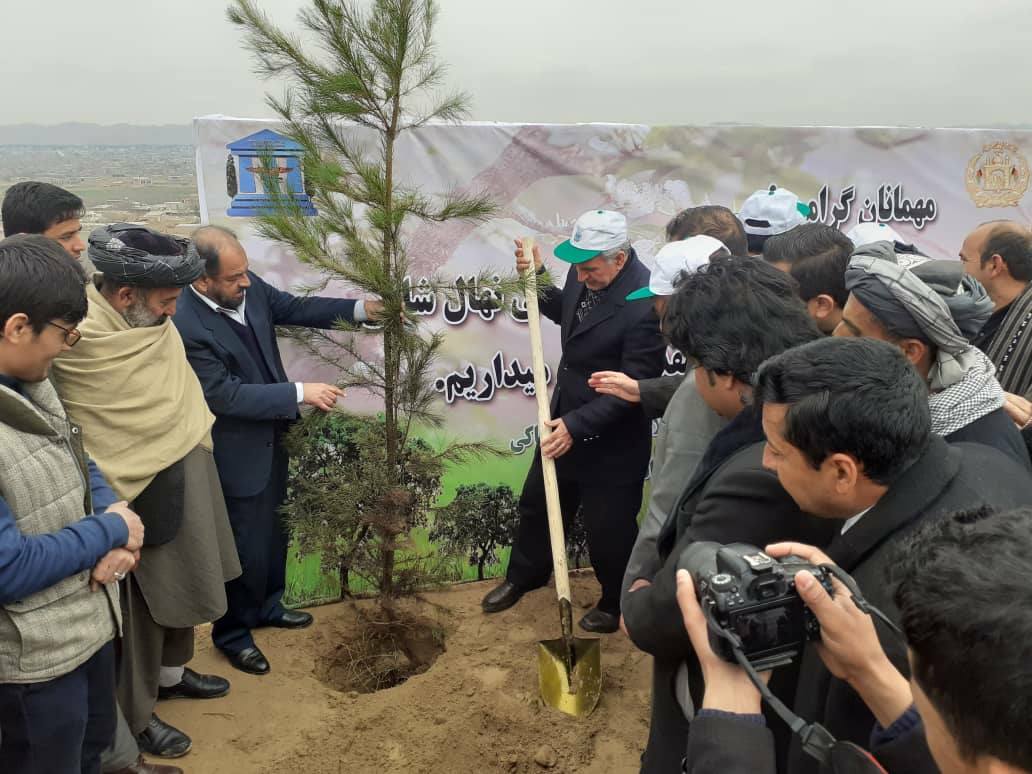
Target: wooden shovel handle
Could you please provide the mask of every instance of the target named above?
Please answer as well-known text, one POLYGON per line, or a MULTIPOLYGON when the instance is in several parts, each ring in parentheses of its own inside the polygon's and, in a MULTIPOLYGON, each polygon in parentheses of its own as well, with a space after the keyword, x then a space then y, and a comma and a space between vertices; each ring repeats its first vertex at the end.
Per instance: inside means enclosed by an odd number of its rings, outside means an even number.
MULTIPOLYGON (((526 274, 526 302, 530 335, 535 392, 537 402, 539 447, 551 432, 546 423, 551 419, 541 332, 537 290, 536 269, 533 257, 534 239, 523 238, 523 254, 531 259, 526 274)), ((557 595, 560 600, 571 601, 564 531, 559 496, 558 484, 554 460, 541 455, 541 459, 553 566, 557 595)))

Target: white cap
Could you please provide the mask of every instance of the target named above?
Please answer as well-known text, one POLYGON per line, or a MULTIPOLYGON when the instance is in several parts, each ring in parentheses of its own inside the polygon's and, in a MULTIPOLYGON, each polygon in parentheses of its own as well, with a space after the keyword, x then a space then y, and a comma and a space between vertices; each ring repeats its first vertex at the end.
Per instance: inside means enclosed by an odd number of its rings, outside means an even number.
POLYGON ((755 192, 745 200, 739 213, 746 234, 758 236, 770 236, 783 233, 808 221, 810 209, 808 204, 801 202, 797 195, 786 189, 771 185, 770 189, 762 189, 755 192))
POLYGON ((575 264, 587 261, 606 251, 622 246, 628 242, 627 222, 624 215, 618 212, 603 210, 594 210, 582 214, 575 223, 571 238, 557 245, 554 251, 556 257, 566 262, 575 264))
POLYGON ((633 292, 626 297, 627 301, 660 296, 669 296, 675 293, 675 283, 680 275, 694 273, 703 266, 708 264, 711 257, 720 252, 730 253, 720 240, 707 235, 696 235, 681 241, 677 241, 666 244, 656 255, 654 268, 650 277, 649 285, 633 292))
POLYGON ((883 223, 859 223, 847 232, 846 236, 853 242, 855 247, 859 247, 879 241, 887 241, 896 243, 905 244, 904 239, 891 227, 883 223))

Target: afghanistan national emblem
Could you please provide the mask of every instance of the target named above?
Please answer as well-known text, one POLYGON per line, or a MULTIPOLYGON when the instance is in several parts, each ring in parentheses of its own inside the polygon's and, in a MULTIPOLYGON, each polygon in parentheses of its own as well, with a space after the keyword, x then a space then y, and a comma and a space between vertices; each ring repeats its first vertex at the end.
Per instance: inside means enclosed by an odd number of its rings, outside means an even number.
POLYGON ((1017 206, 1022 197, 1028 189, 1030 180, 1030 169, 1028 161, 1015 144, 1001 142, 984 145, 983 150, 971 159, 966 170, 966 188, 977 207, 994 207, 1017 206))

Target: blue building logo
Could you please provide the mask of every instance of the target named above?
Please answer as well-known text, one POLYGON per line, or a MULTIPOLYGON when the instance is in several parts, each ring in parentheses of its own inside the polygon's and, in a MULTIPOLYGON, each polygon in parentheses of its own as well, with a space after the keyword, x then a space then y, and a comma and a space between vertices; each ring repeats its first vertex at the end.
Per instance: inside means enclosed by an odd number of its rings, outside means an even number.
POLYGON ((304 150, 298 143, 271 130, 263 130, 227 145, 230 154, 227 160, 227 192, 232 198, 227 214, 232 217, 253 217, 270 212, 274 207, 273 195, 265 191, 263 178, 265 166, 271 162, 271 171, 279 177, 281 190, 290 192, 295 202, 305 215, 314 216, 318 213, 305 187, 301 161, 304 150))

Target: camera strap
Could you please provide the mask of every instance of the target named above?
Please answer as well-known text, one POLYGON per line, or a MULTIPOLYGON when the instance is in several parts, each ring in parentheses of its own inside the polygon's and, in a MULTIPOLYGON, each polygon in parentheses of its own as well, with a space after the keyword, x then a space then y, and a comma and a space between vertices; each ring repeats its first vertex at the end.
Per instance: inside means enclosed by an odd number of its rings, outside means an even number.
POLYGON ((742 651, 739 640, 737 645, 732 642, 732 651, 737 662, 747 674, 763 699, 800 739, 804 751, 824 765, 830 760, 832 749, 837 741, 834 736, 818 723, 808 723, 790 709, 773 694, 742 651))
POLYGON ((860 591, 858 586, 853 578, 841 568, 834 564, 826 563, 819 566, 828 572, 841 582, 850 593, 852 600, 858 609, 867 614, 878 619, 895 634, 902 639, 904 635, 900 628, 880 610, 869 603, 860 591))

